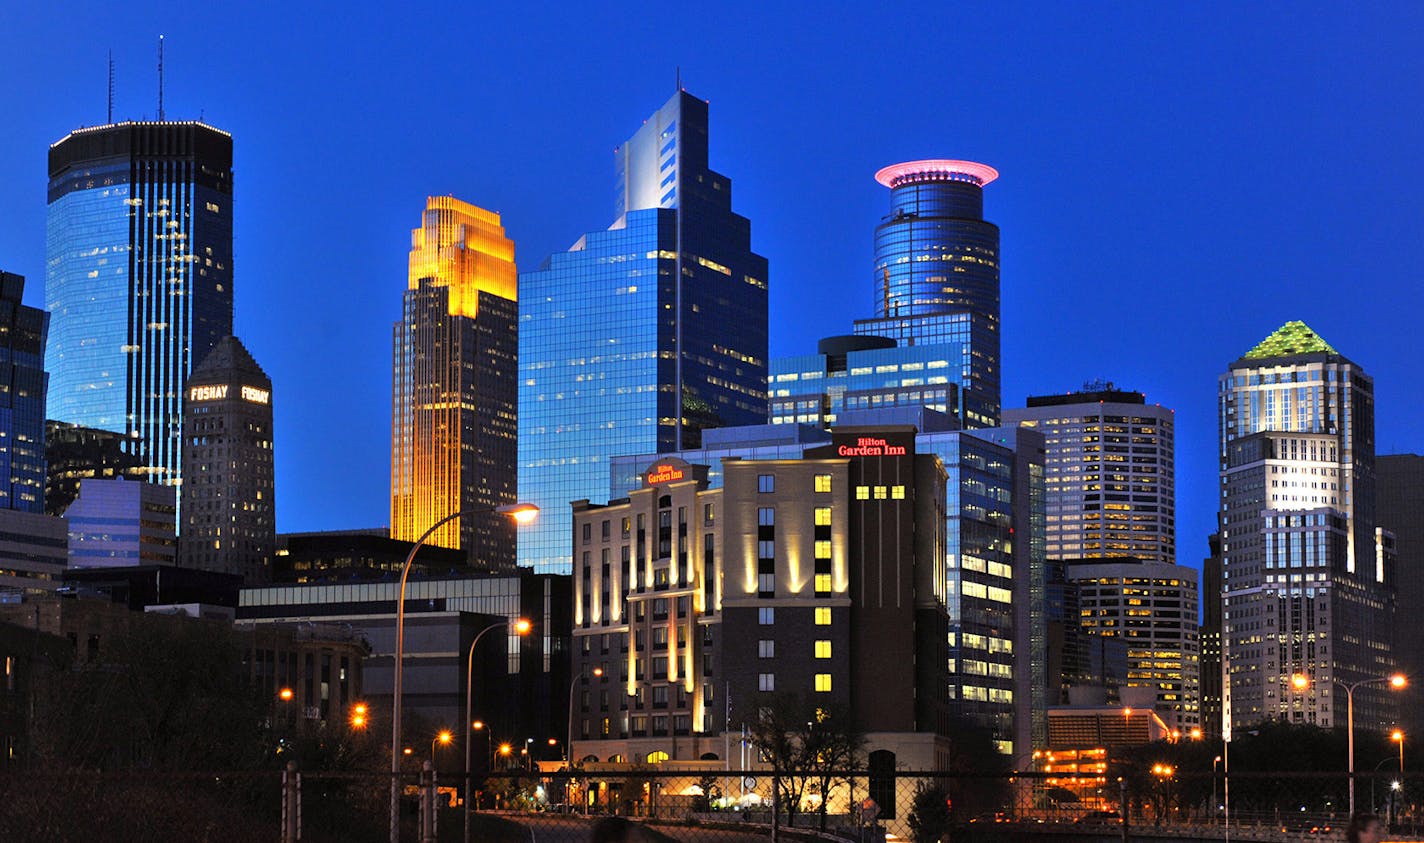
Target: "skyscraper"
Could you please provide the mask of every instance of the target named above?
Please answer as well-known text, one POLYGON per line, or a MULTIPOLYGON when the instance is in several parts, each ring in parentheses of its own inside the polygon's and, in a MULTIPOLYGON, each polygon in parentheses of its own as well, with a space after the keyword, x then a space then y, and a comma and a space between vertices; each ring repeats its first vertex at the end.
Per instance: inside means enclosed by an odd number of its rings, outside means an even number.
POLYGON ((1378 456, 1377 465, 1377 510, 1379 526, 1395 535, 1397 550, 1397 617, 1402 620, 1396 626, 1395 643, 1398 668, 1411 678, 1411 684, 1397 696, 1405 735, 1424 735, 1424 638, 1403 627, 1408 619, 1424 616, 1424 455, 1403 453, 1378 456))
POLYGON ((616 152, 617 194, 612 226, 583 236, 567 251, 551 255, 537 270, 520 275, 519 498, 542 507, 540 518, 520 539, 519 562, 540 571, 567 572, 570 568, 571 500, 608 498, 608 459, 617 454, 667 452, 699 445, 702 429, 764 422, 767 413, 766 370, 768 320, 767 261, 750 250, 750 221, 732 211, 730 181, 708 167, 708 110, 705 102, 679 90, 616 152))
MULTIPOLYGON (((1273 718, 1334 728, 1344 722, 1347 694, 1338 684, 1385 678, 1393 669, 1394 566, 1391 539, 1375 528, 1373 381, 1362 368, 1342 355, 1302 322, 1287 323, 1231 365, 1219 380, 1221 510, 1219 521, 1225 599, 1223 609, 1224 719, 1234 728, 1273 718), (1293 674, 1304 674, 1313 680, 1305 693, 1291 688, 1293 674)), ((1356 724, 1380 730, 1390 724, 1395 709, 1382 684, 1361 686, 1354 696, 1356 724)))
POLYGON ((514 525, 491 510, 515 501, 518 335, 514 243, 505 236, 499 215, 450 197, 428 197, 421 226, 413 230, 402 319, 394 325, 391 509, 391 538, 413 542, 439 520, 457 511, 484 510, 438 528, 428 541, 439 546, 466 549, 469 560, 491 568, 508 568, 514 564, 514 525))
POLYGON ((1075 393, 1029 397, 1026 408, 1005 409, 1004 424, 1031 427, 1043 433, 1047 441, 1046 476, 1046 549, 1049 559, 1068 559, 1131 557, 1142 561, 1175 564, 1174 411, 1157 405, 1148 405, 1142 393, 1115 389, 1112 383, 1092 383, 1075 393))
POLYGON ((276 542, 272 382, 238 338, 230 336, 221 340, 215 349, 198 365, 186 382, 181 520, 178 562, 182 566, 242 576, 248 586, 268 582, 276 542))
POLYGON ((5 387, 0 394, 0 508, 43 514, 46 477, 45 444, 46 391, 48 377, 44 367, 44 349, 50 315, 41 310, 21 304, 25 277, 0 270, 0 376, 5 387))
POLYGON ((46 348, 50 370, 49 415, 57 420, 123 434, 129 451, 139 456, 152 481, 174 485, 180 479, 183 384, 195 364, 232 330, 232 140, 229 134, 199 122, 127 122, 73 131, 49 148, 46 307, 54 319, 46 348))
POLYGON ((920 160, 885 167, 876 173, 876 181, 891 189, 891 212, 875 231, 875 318, 855 321, 854 333, 896 339, 900 345, 954 345, 962 349, 962 368, 951 373, 961 390, 962 420, 964 428, 997 427, 1000 407, 1000 326, 999 230, 983 218, 983 188, 999 176, 994 168, 974 162, 953 160, 920 160))

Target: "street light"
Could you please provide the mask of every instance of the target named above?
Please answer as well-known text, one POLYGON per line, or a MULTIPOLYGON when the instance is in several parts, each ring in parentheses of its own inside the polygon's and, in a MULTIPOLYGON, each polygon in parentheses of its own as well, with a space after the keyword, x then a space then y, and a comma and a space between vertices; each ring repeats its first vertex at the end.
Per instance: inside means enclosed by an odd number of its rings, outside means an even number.
MULTIPOLYGON (((484 634, 498 628, 511 626, 511 621, 505 620, 490 625, 481 630, 473 639, 468 651, 465 722, 466 726, 465 743, 465 778, 464 843, 469 843, 471 834, 471 811, 470 807, 471 779, 471 744, 469 728, 475 728, 472 724, 473 657, 477 646, 484 634)), ((531 622, 523 617, 513 621, 513 630, 520 636, 526 635, 532 628, 531 622)))
POLYGON ((433 768, 435 764, 435 754, 436 744, 447 745, 452 742, 452 733, 448 730, 441 730, 432 738, 430 755, 432 767, 433 768))
POLYGON ((429 537, 441 526, 467 515, 495 513, 511 516, 517 524, 529 523, 537 514, 539 508, 527 502, 489 508, 482 508, 451 513, 430 526, 414 543, 406 558, 402 568, 397 598, 396 629, 396 643, 393 668, 393 688, 389 838, 391 843, 399 843, 400 767, 399 761, 402 702, 402 668, 404 637, 404 609, 407 580, 417 552, 429 537))
POLYGON ((352 708, 349 722, 352 728, 357 730, 364 729, 367 723, 368 707, 363 703, 355 703, 352 708))
POLYGON ((1399 743, 1399 770, 1402 776, 1404 769, 1404 733, 1399 729, 1394 729, 1391 734, 1391 740, 1399 743))
MULTIPOLYGON (((1353 693, 1357 687, 1372 684, 1387 684, 1394 690, 1403 689, 1407 684, 1407 678, 1402 674, 1397 673, 1389 676, 1366 679, 1350 683, 1332 677, 1332 681, 1346 690, 1347 696, 1347 731, 1349 812, 1352 817, 1355 813, 1355 795, 1353 693)), ((1294 674, 1291 678, 1291 685, 1297 691, 1303 692, 1310 687, 1310 678, 1302 674, 1294 674)), ((1401 734, 1401 758, 1402 756, 1402 732, 1401 734)))
POLYGON ((1214 815, 1220 816, 1219 808, 1216 797, 1217 769, 1217 765, 1223 761, 1223 757, 1219 755, 1213 758, 1212 786, 1211 809, 1214 815))
POLYGON ((493 753, 491 731, 483 721, 473 721, 472 728, 476 731, 483 731, 486 736, 487 747, 485 755, 490 765, 493 770, 493 753))
MULTIPOLYGON (((572 745, 574 722, 574 707, 573 698, 578 682, 585 677, 580 676, 574 678, 571 683, 569 695, 569 712, 568 741, 565 746, 565 758, 571 769, 573 764, 572 745)), ((604 676, 604 669, 596 666, 591 672, 593 677, 597 678, 604 676)))

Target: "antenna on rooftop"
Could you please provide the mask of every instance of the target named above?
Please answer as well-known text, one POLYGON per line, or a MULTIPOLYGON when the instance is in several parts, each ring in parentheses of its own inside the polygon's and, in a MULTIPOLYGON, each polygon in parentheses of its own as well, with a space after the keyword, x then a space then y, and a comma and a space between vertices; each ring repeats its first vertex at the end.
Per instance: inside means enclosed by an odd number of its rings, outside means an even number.
POLYGON ((158 110, 157 114, 159 122, 163 122, 165 118, 163 100, 164 77, 163 76, 163 58, 164 36, 160 35, 159 41, 158 58, 158 110))
POLYGON ((676 90, 681 92, 682 88, 680 78, 680 65, 676 67, 676 90))
POLYGON ((108 90, 107 113, 107 123, 112 124, 113 120, 114 78, 114 63, 111 48, 108 53, 108 90))

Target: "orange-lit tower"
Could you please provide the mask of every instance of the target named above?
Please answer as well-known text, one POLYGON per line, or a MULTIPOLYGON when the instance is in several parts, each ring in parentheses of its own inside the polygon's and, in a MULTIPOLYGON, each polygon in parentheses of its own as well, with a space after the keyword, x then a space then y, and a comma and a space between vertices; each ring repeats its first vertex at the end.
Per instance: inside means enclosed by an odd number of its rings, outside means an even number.
MULTIPOLYGON (((420 226, 413 231, 402 319, 394 325, 391 512, 391 537, 414 541, 431 525, 454 511, 489 509, 516 501, 517 317, 514 245, 505 235, 499 215, 450 197, 429 197, 420 226)), ((431 536, 428 543, 467 549, 471 563, 481 567, 510 568, 514 565, 514 534, 508 519, 491 513, 451 521, 431 536)))

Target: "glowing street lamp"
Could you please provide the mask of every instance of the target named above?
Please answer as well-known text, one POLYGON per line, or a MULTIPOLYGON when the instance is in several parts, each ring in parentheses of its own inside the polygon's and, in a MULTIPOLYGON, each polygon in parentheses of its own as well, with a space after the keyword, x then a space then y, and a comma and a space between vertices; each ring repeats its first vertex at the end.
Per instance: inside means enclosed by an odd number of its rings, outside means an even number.
MULTIPOLYGON (((471 836, 471 808, 470 804, 471 784, 471 737, 469 729, 480 727, 472 724, 473 656, 480 639, 487 633, 498 628, 511 627, 518 636, 528 635, 533 625, 527 618, 519 618, 511 623, 508 619, 489 625, 476 634, 470 645, 467 656, 467 676, 465 722, 467 726, 465 733, 465 768, 464 843, 469 843, 471 836)), ((516 522, 525 510, 519 510, 514 515, 516 522)))
MULTIPOLYGON (((1352 817, 1355 813, 1355 791, 1353 695, 1355 689, 1361 686, 1373 684, 1387 684, 1394 690, 1404 689, 1409 684, 1404 674, 1396 673, 1388 676, 1365 679, 1350 683, 1332 677, 1332 681, 1346 690, 1347 696, 1347 727, 1349 791, 1349 812, 1352 817)), ((1310 688, 1311 681, 1309 677, 1303 674, 1293 674, 1290 680, 1292 688, 1300 693, 1310 688)), ((1402 759, 1403 736, 1401 732, 1400 741, 1402 759)))
POLYGON ((396 606, 396 636, 393 669, 393 686, 391 764, 389 835, 390 843, 400 843, 400 769, 399 758, 402 699, 405 598, 408 577, 416 555, 420 548, 433 533, 447 523, 468 515, 495 513, 510 516, 518 524, 527 524, 537 515, 538 507, 528 503, 519 503, 490 508, 486 507, 454 512, 434 523, 413 543, 401 570, 396 606))
POLYGON ((432 766, 434 765, 435 757, 436 744, 447 745, 452 742, 453 736, 449 730, 441 730, 432 738, 431 747, 431 754, 430 754, 432 766))
POLYGON ((363 703, 355 703, 351 709, 350 722, 351 727, 358 730, 363 729, 367 725, 368 707, 363 703))
POLYGON ((1402 730, 1398 729, 1394 729, 1391 734, 1391 740, 1399 744, 1399 770, 1402 777, 1404 770, 1404 734, 1402 730))

